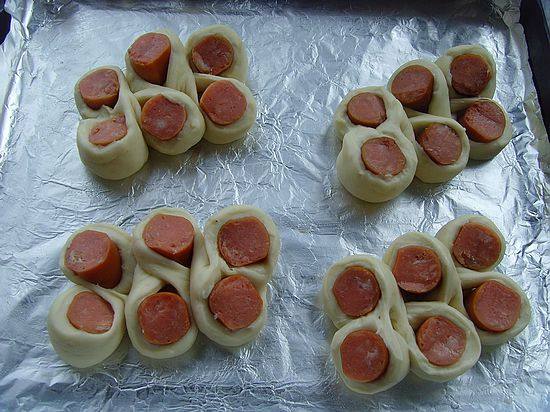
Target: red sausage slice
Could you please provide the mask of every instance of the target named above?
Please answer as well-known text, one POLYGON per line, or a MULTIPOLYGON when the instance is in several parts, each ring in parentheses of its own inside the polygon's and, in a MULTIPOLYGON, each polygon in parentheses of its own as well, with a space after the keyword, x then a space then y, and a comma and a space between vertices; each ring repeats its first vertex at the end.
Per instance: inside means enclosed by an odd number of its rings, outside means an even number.
POLYGON ((132 67, 137 74, 143 79, 151 83, 159 85, 165 84, 171 52, 171 44, 169 39, 166 35, 159 33, 147 33, 137 38, 130 47, 128 51, 129 56, 132 67))
POLYGON ((376 380, 384 374, 389 364, 389 352, 382 338, 372 331, 364 329, 352 332, 345 338, 340 346, 340 351, 343 373, 350 379, 361 382, 371 382, 376 380))
POLYGON ((116 71, 109 69, 101 69, 93 72, 81 80, 79 84, 79 91, 86 105, 94 110, 98 110, 104 105, 113 108, 116 104, 118 100, 119 90, 119 83, 116 71))
POLYGON ((434 77, 430 70, 420 65, 413 65, 405 68, 398 73, 394 79, 391 86, 391 93, 405 106, 423 112, 427 112, 432 97, 434 82, 434 77))
POLYGON ((237 122, 244 114, 247 107, 247 101, 244 95, 234 84, 227 80, 222 80, 211 83, 205 90, 200 99, 200 106, 211 121, 218 125, 225 126, 237 122))
POLYGON ((125 115, 117 115, 114 117, 99 123, 91 129, 88 139, 92 144, 100 146, 106 146, 125 137, 127 133, 127 127, 125 117, 125 115))
POLYGON ((376 307, 381 296, 379 285, 374 274, 370 271, 360 266, 353 266, 348 268, 339 275, 334 283, 332 290, 339 307, 347 315, 353 317, 358 317, 363 316, 369 313, 376 307))
POLYGON ((232 65, 234 57, 234 53, 232 45, 225 37, 218 35, 210 35, 202 39, 192 50, 191 56, 192 62, 196 69, 201 73, 205 73, 213 75, 218 75, 222 73, 232 65))
POLYGON ((73 272, 79 277, 91 283, 96 284, 105 288, 114 288, 120 282, 122 275, 122 266, 120 254, 116 243, 106 234, 102 232, 91 230, 87 230, 77 234, 73 239, 68 247, 64 258, 66 267, 73 272))
POLYGON ((242 329, 251 325, 259 316, 263 307, 263 302, 257 290, 249 279, 240 275, 235 275, 224 278, 216 283, 209 296, 208 302, 210 310, 216 319, 222 323, 227 328, 232 331, 242 329))
POLYGON ((465 96, 477 96, 485 89, 491 77, 491 73, 489 65, 483 57, 473 54, 464 54, 454 58, 450 66, 450 71, 452 79, 451 83, 454 90, 458 93, 465 96))
POLYGON ((75 295, 67 310, 67 318, 74 327, 85 332, 93 334, 100 334, 108 332, 112 326, 114 319, 114 312, 111 304, 95 293, 88 291, 84 291, 75 295))
POLYGON ((440 281, 442 276, 442 269, 440 260, 437 254, 431 249, 421 246, 412 245, 400 248, 397 252, 396 259, 392 271, 400 288, 405 291, 416 294, 426 293, 436 288, 440 281))
POLYGON ((477 223, 466 223, 460 229, 454 241, 452 248, 453 255, 458 262, 466 268, 478 271, 486 269, 493 265, 499 258, 501 251, 501 242, 498 236, 494 231, 487 227, 477 223))
POLYGON ((439 165, 450 165, 456 162, 459 158, 462 152, 461 142, 459 137, 455 131, 450 127, 446 125, 437 123, 432 123, 422 131, 420 135, 415 138, 424 151, 432 161, 439 165))
POLYGON ((167 258, 175 261, 189 268, 192 258, 195 230, 191 222, 182 216, 177 216, 166 214, 158 214, 149 220, 144 229, 142 236, 145 243, 152 250, 167 258))
POLYGON ((159 94, 148 100, 142 108, 141 117, 141 124, 143 129, 156 138, 160 140, 165 141, 172 139, 177 136, 184 127, 187 117, 187 113, 185 107, 177 103, 173 103, 162 95, 159 94))
POLYGON ((459 361, 465 350, 467 338, 465 331, 448 319, 442 316, 434 316, 425 320, 416 332, 416 341, 420 350, 428 360, 431 363, 438 366, 448 366, 454 364, 459 361))
POLYGON ((398 174, 404 169, 406 162, 405 157, 399 147, 394 140, 388 137, 381 137, 367 140, 361 147, 361 154, 362 160, 366 168, 374 174, 385 177, 394 176, 398 174))
POLYGON ((502 111, 495 103, 488 101, 482 101, 473 104, 467 108, 459 119, 459 123, 465 127, 468 136, 471 140, 482 143, 489 143, 501 137, 504 131, 506 123, 505 117, 502 111))
POLYGON ((514 290, 497 281, 490 280, 483 283, 479 286, 470 294, 466 300, 466 308, 469 315, 473 322, 478 328, 491 332, 498 333, 506 331, 513 327, 519 318, 521 307, 521 298, 514 290))
POLYGON ((191 322, 186 302, 182 297, 177 294, 169 292, 160 292, 146 297, 140 304, 138 308, 138 320, 141 330, 146 341, 154 345, 168 345, 177 342, 188 332, 191 327, 191 322))
POLYGON ((379 96, 372 93, 364 92, 366 93, 361 93, 353 97, 347 104, 347 113, 348 117, 353 124, 376 128, 387 119, 384 101, 379 96))
POLYGON ((220 228, 217 239, 218 249, 223 259, 232 267, 240 267, 259 262, 267 258, 270 247, 270 241, 269 234, 263 223, 255 217, 247 217, 228 221, 220 228))

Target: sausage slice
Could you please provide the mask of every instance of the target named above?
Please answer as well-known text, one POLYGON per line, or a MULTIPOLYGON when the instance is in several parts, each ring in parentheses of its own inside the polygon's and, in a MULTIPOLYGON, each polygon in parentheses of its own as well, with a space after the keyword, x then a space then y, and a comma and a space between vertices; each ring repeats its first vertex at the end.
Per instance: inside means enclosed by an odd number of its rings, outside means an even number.
POLYGON ((119 90, 119 81, 116 71, 109 69, 100 69, 91 73, 81 80, 79 84, 79 91, 86 105, 94 110, 98 110, 104 105, 113 108, 116 104, 118 100, 119 90))
POLYGON ((404 291, 416 294, 426 293, 436 288, 440 283, 442 276, 442 268, 440 260, 438 256, 433 250, 426 247, 413 245, 403 247, 398 250, 392 271, 398 285, 404 291))
POLYGON ((332 289, 333 294, 341 310, 347 315, 353 317, 358 317, 363 316, 371 312, 376 307, 381 296, 380 288, 375 276, 372 272, 360 266, 352 266, 343 271, 337 278, 332 289))
POLYGON ((267 258, 270 247, 270 241, 269 234, 263 223, 255 217, 246 217, 227 221, 219 230, 217 241, 220 254, 227 264, 233 267, 240 267, 259 262, 267 258))
POLYGON ((189 267, 192 259, 195 231, 191 222, 182 216, 177 216, 166 214, 158 214, 149 220, 144 229, 142 236, 145 243, 152 250, 167 258, 175 261, 185 266, 189 267))
POLYGON ((456 132, 450 127, 446 125, 438 123, 432 123, 422 131, 420 135, 416 136, 416 140, 431 160, 437 164, 442 166, 454 164, 459 158, 462 152, 462 148, 460 139, 456 132))
POLYGON ((192 62, 198 72, 214 75, 219 75, 229 68, 232 65, 234 57, 234 51, 230 42, 224 37, 220 35, 212 35, 204 37, 192 50, 191 55, 192 62))
POLYGON ((353 97, 347 104, 347 113, 348 117, 353 124, 375 128, 384 122, 387 118, 384 101, 377 95, 373 93, 365 92, 366 93, 361 93, 353 97))
POLYGON ((434 82, 434 77, 430 70, 420 65, 412 65, 405 68, 398 73, 392 82, 391 89, 392 94, 406 107, 423 112, 427 112, 432 97, 434 82))
POLYGON ((88 139, 92 144, 100 146, 106 146, 125 137, 127 133, 127 127, 125 117, 122 113, 112 118, 103 121, 99 123, 91 129, 88 139))
POLYGON ((247 106, 246 96, 231 82, 227 80, 220 80, 212 83, 208 86, 202 95, 199 102, 200 106, 211 121, 218 125, 225 126, 232 124, 239 120, 245 113, 247 106))
POLYGON ((93 334, 100 334, 108 332, 112 326, 114 319, 114 312, 111 304, 95 293, 88 291, 84 291, 75 295, 67 310, 67 318, 74 327, 85 332, 93 334))
POLYGON ((405 168, 406 160, 401 150, 394 140, 388 137, 381 137, 367 140, 361 147, 361 157, 364 165, 369 171, 376 175, 384 177, 390 177, 398 174, 405 168))
POLYGON ((372 382, 380 378, 385 372, 389 363, 389 352, 382 338, 372 331, 364 329, 349 333, 340 346, 340 351, 343 373, 350 379, 361 382, 372 382))
POLYGON ((467 340, 465 331, 448 319, 442 316, 434 316, 425 320, 416 332, 416 341, 420 350, 428 360, 431 363, 438 366, 447 366, 452 365, 459 361, 465 350, 467 340))
POLYGON ((143 129, 151 135, 160 140, 165 141, 170 140, 176 137, 184 127, 187 117, 187 113, 185 107, 177 103, 172 102, 160 94, 148 100, 142 108, 141 117, 141 124, 143 129))
POLYGON ((458 262, 466 268, 478 271, 486 269, 492 266, 498 259, 500 255, 502 246, 500 239, 494 231, 483 225, 471 222, 463 225, 460 229, 454 241, 452 248, 453 255, 458 262))
POLYGON ((137 74, 143 79, 151 83, 159 85, 164 84, 166 80, 169 62, 171 54, 171 44, 168 36, 160 33, 147 33, 137 38, 130 47, 128 51, 129 56, 132 67, 137 74))
POLYGON ((466 96, 477 96, 485 89, 491 77, 491 73, 490 66, 483 57, 473 54, 464 54, 454 58, 450 66, 450 71, 452 80, 451 84, 454 90, 459 94, 466 96))
POLYGON ((504 114, 500 108, 494 103, 490 101, 480 101, 469 106, 462 114, 459 118, 459 123, 465 127, 468 136, 471 140, 482 143, 489 143, 501 137, 505 129, 506 121, 504 114))

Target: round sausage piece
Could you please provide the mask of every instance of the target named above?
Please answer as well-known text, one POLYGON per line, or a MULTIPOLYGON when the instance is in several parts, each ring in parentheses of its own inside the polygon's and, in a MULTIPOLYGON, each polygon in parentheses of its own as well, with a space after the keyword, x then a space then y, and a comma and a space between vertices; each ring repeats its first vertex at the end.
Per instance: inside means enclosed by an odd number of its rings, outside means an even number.
POLYGON ((347 268, 339 275, 334 283, 332 290, 334 296, 341 310, 347 315, 353 317, 358 317, 366 315, 375 309, 381 296, 380 288, 375 276, 370 270, 360 266, 353 266, 347 268))
POLYGON ((244 217, 226 222, 220 229, 218 233, 217 241, 219 253, 229 266, 236 267, 240 267, 263 261, 268 255, 270 247, 270 239, 269 234, 263 223, 257 217, 244 217))
POLYGON ((496 104, 490 101, 480 101, 469 106, 462 114, 459 118, 459 122, 466 130, 468 136, 471 140, 482 143, 489 143, 501 137, 504 131, 506 124, 506 120, 503 112, 496 104))
POLYGON ((420 135, 416 136, 416 140, 431 160, 437 164, 444 166, 453 164, 459 159, 462 152, 462 147, 460 139, 456 132, 450 127, 446 125, 438 123, 432 123, 422 131, 420 135))
POLYGON ((128 131, 124 114, 120 114, 98 123, 91 130, 88 139, 92 144, 100 146, 106 146, 125 137, 128 131))
POLYGON ((418 65, 407 66, 397 74, 392 83, 391 88, 391 93, 405 106, 418 111, 427 112, 432 97, 434 82, 434 77, 430 70, 425 67, 418 65))
POLYGON ((226 126, 234 123, 240 119, 245 113, 247 106, 247 101, 244 95, 231 81, 225 80, 220 80, 212 83, 208 86, 202 95, 199 103, 201 108, 212 122, 221 126, 226 126))
POLYGON ((464 267, 477 271, 487 269, 493 265, 497 261, 500 256, 502 245, 499 237, 493 230, 481 224, 469 222, 463 225, 460 229, 453 243, 452 250, 453 255, 458 262, 464 267))
POLYGON ((73 272, 77 276, 91 283, 110 289, 116 287, 120 281, 122 276, 122 266, 121 257, 116 243, 106 234, 102 232, 91 230, 87 230, 77 234, 72 240, 66 251, 64 259, 66 267, 73 272))
POLYGON ((119 90, 119 81, 116 71, 109 69, 100 69, 91 73, 81 80, 78 87, 83 100, 87 106, 94 110, 98 110, 104 105, 113 108, 116 104, 118 100, 119 90))
POLYGON ((450 66, 450 71, 452 80, 451 84, 454 90, 459 94, 472 97, 477 96, 483 91, 489 82, 491 77, 491 73, 490 66, 483 57, 475 54, 463 54, 454 58, 450 66))
POLYGON ((144 229, 142 235, 145 244, 152 250, 167 258, 177 262, 189 268, 192 258, 195 232, 194 228, 191 222, 184 217, 166 214, 157 214, 149 220, 144 229))
POLYGON ((359 382, 372 382, 380 378, 385 372, 389 363, 389 352, 382 338, 374 332, 369 330, 363 329, 351 333, 345 338, 340 346, 340 353, 343 372, 348 378, 359 382))
POLYGON ((387 118, 384 101, 377 94, 366 92, 353 96, 347 105, 347 113, 348 117, 353 124, 375 128, 384 122, 387 118))
POLYGON ((140 304, 138 308, 138 321, 145 340, 151 344, 156 345, 167 345, 172 344, 180 340, 188 332, 191 327, 191 321, 185 300, 177 294, 169 292, 160 292, 146 297, 140 304))
POLYGON ((93 334, 100 334, 108 332, 112 326, 114 319, 114 312, 110 303, 97 294, 90 291, 84 291, 75 295, 68 308, 66 316, 70 323, 76 328, 85 332, 93 334))
POLYGON ((253 283, 247 278, 241 275, 235 275, 226 277, 217 282, 210 294, 208 300, 210 310, 216 320, 220 322, 229 330, 234 331, 248 327, 258 318, 261 313, 263 306, 263 301, 253 283))
POLYGON ((434 316, 425 320, 416 332, 416 341, 419 348, 429 362, 437 366, 449 366, 454 364, 460 360, 465 350, 467 340, 465 331, 448 319, 442 316, 434 316))
POLYGON ((437 254, 431 249, 426 247, 413 245, 400 248, 397 252, 395 262, 392 271, 398 285, 401 289, 409 293, 420 294, 429 292, 436 288, 440 283, 442 276, 442 268, 440 260, 437 254))
POLYGON ((185 107, 177 103, 172 102, 160 94, 148 100, 142 108, 141 117, 141 125, 144 130, 154 137, 162 141, 167 141, 176 137, 184 127, 187 117, 187 113, 185 107))
POLYGON ((519 318, 521 309, 521 298, 514 290, 495 280, 490 280, 483 283, 474 290, 466 299, 466 309, 468 314, 475 325, 479 328, 489 332, 498 333, 506 331, 513 327, 519 318))
POLYGON ((143 79, 151 83, 159 85, 164 84, 166 80, 169 62, 171 54, 171 44, 168 36, 160 33, 147 33, 137 38, 130 47, 128 51, 129 56, 132 67, 137 74, 143 79))
POLYGON ((376 175, 383 177, 389 177, 397 175, 404 169, 406 162, 405 157, 401 150, 394 140, 388 137, 381 137, 367 140, 361 147, 361 158, 366 169, 376 175))
POLYGON ((220 35, 210 35, 205 37, 192 49, 191 56, 192 63, 198 72, 214 75, 219 75, 229 68, 232 65, 234 57, 234 51, 230 42, 224 37, 220 35))

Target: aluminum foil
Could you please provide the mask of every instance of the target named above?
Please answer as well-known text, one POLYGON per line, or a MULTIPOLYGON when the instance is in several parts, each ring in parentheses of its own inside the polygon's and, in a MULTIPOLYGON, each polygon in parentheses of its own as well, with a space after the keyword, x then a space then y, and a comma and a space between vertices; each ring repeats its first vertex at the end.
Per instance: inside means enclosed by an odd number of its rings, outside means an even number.
POLYGON ((466 0, 450 2, 296 2, 290 4, 249 1, 179 2, 125 2, 9 1, 5 6, 13 17, 11 31, 0 51, 0 95, 3 99, 0 127, 0 224, 3 230, 0 252, 1 301, 0 322, 0 409, 207 409, 340 410, 375 409, 550 410, 548 213, 550 149, 534 89, 517 1, 479 2, 466 0), (90 221, 105 221, 118 224, 128 231, 153 208, 165 205, 187 208, 201 224, 222 207, 237 203, 255 204, 267 211, 278 225, 282 236, 282 255, 269 291, 269 321, 255 343, 230 352, 200 336, 192 352, 180 359, 156 363, 141 356, 126 343, 107 362, 90 370, 80 371, 64 364, 52 350, 46 330, 46 316, 53 298, 70 285, 57 266, 59 250, 71 232, 90 221), (334 329, 319 304, 321 280, 330 264, 347 255, 362 252, 381 255, 392 240, 406 231, 419 230, 433 234, 450 219, 470 212, 483 213, 495 222, 509 241, 504 259, 499 268, 520 284, 532 301, 533 318, 529 327, 515 340, 492 350, 485 349, 476 367, 457 379, 442 385, 410 376, 390 390, 371 397, 353 394, 339 381, 328 352, 334 329), (170 157, 151 151, 149 162, 137 175, 117 183, 94 178, 79 161, 75 140, 78 115, 71 92, 76 79, 90 68, 106 64, 123 65, 123 54, 136 35, 167 26, 185 39, 192 31, 215 22, 229 24, 243 37, 250 57, 249 86, 258 102, 258 121, 245 140, 221 147, 202 142, 184 155, 170 157), (491 162, 472 162, 458 177, 443 185, 428 185, 416 180, 401 196, 385 204, 369 205, 350 196, 337 181, 335 163, 341 145, 330 125, 334 109, 347 92, 360 86, 383 85, 398 65, 415 58, 434 59, 452 45, 481 42, 495 57, 498 67, 497 98, 510 113, 516 133, 510 145, 491 162))

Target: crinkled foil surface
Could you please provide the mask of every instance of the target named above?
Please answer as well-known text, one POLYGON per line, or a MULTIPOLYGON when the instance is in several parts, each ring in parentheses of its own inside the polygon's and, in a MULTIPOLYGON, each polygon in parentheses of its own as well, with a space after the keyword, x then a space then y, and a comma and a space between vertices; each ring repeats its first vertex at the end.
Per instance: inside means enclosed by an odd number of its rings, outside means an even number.
POLYGON ((375 409, 549 410, 549 212, 549 146, 531 76, 523 30, 519 23, 519 3, 502 0, 496 3, 469 1, 439 2, 254 2, 125 2, 11 1, 5 6, 13 17, 11 32, 0 50, 0 91, 3 102, 0 124, 0 278, 0 409, 149 409, 344 410, 375 409), (126 342, 107 362, 90 370, 78 370, 63 364, 51 347, 46 330, 46 315, 54 297, 70 285, 58 268, 58 253, 72 230, 95 220, 118 224, 128 231, 153 208, 165 205, 187 208, 203 224, 215 211, 234 203, 254 204, 266 210, 278 224, 282 237, 282 253, 270 289, 268 323, 256 342, 237 350, 226 350, 200 336, 190 354, 160 363, 142 357, 126 342), (324 314, 318 298, 323 274, 332 263, 346 255, 363 252, 381 255, 392 240, 406 231, 419 230, 433 234, 448 220, 471 211, 489 216, 508 238, 507 253, 499 268, 520 284, 532 301, 533 322, 517 339, 491 350, 485 349, 474 369, 446 384, 425 382, 411 375, 392 389, 374 396, 353 394, 339 381, 328 352, 334 328, 324 314), (108 64, 123 65, 123 54, 136 35, 167 26, 185 39, 194 30, 213 23, 229 24, 242 36, 250 57, 249 85, 258 102, 258 121, 245 140, 219 147, 203 141, 186 154, 170 157, 151 151, 149 162, 137 175, 117 183, 92 177, 79 160, 75 140, 78 117, 72 91, 75 81, 91 67, 108 64), (445 185, 428 185, 416 180, 399 198, 381 205, 369 205, 350 196, 338 182, 334 163, 341 146, 331 126, 332 113, 343 96, 354 87, 383 84, 400 64, 416 58, 434 59, 450 46, 471 42, 483 44, 495 57, 498 68, 497 98, 510 113, 516 133, 512 143, 491 162, 471 162, 463 173, 445 185))

